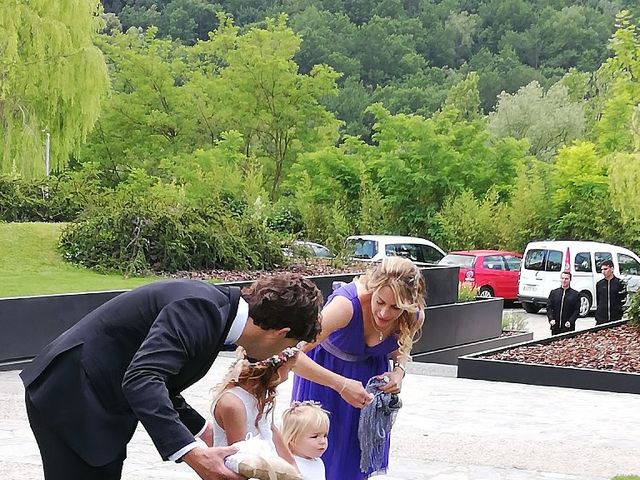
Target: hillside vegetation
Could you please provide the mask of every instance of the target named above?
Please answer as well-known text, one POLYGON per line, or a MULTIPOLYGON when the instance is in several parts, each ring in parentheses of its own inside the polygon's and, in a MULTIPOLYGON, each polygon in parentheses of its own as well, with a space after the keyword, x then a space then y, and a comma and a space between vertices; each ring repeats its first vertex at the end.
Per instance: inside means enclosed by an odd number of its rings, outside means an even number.
MULTIPOLYGON (((0 222, 43 221, 74 222, 59 238, 64 258, 79 266, 134 275, 162 272, 218 270, 274 270, 285 263, 281 248, 297 238, 317 241, 339 253, 350 234, 407 234, 431 239, 445 250, 492 248, 522 251, 529 241, 547 239, 605 241, 640 251, 640 38, 637 1, 501 0, 439 0, 414 2, 395 0, 236 0, 214 3, 201 0, 103 0, 104 16, 98 8, 68 21, 66 13, 25 2, 19 20, 9 25, 9 37, 17 40, 9 58, 0 58, 0 71, 7 71, 2 96, 11 108, 0 109, 6 148, 0 151, 0 222), (60 91, 58 81, 40 83, 54 59, 72 57, 78 46, 61 44, 58 54, 41 47, 39 23, 91 30, 97 60, 109 76, 110 92, 86 91, 79 82, 63 82, 72 92, 60 91), (45 177, 42 159, 51 136, 52 174, 45 177), (72 93, 93 107, 79 118, 72 93), (58 126, 79 122, 74 137, 65 139, 58 126), (52 126, 47 105, 55 105, 59 119, 52 126), (76 147, 70 156, 58 143, 76 147), (21 111, 33 122, 26 128, 21 111)), ((83 0, 96 8, 99 0, 83 0)))

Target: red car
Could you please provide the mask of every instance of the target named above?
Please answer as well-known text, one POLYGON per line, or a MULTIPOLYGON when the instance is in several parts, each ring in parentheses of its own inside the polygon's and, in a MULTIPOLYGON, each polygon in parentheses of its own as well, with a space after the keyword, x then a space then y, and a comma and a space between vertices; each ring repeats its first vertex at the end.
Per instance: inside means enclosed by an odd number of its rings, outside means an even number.
POLYGON ((471 250, 451 252, 442 259, 438 264, 460 266, 459 281, 478 287, 478 297, 501 297, 507 300, 517 300, 518 292, 518 282, 520 266, 522 255, 514 252, 493 250, 471 250))

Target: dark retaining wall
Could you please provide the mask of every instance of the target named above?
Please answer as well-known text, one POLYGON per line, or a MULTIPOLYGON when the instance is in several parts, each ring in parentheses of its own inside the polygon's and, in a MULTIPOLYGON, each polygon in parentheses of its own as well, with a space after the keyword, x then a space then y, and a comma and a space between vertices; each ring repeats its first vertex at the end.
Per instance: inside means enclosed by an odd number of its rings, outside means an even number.
MULTIPOLYGON (((76 323, 86 314, 125 290, 114 291, 23 297, 0 299, 0 371, 3 363, 8 368, 18 368, 19 364, 33 357, 47 344, 76 323)), ((457 300, 458 276, 458 267, 437 267, 422 269, 428 292, 427 302, 432 306, 457 300)), ((332 284, 337 281, 350 282, 355 274, 337 274, 335 275, 308 277, 320 288, 325 298, 332 292, 332 284)), ((251 281, 230 282, 225 285, 248 286, 251 281)))
POLYGON ((464 355, 469 355, 474 353, 502 347, 509 346, 532 340, 533 336, 533 332, 519 332, 516 334, 489 339, 441 349, 417 354, 412 356, 413 361, 428 363, 434 363, 454 365, 458 365, 458 358, 464 355))
POLYGON ((0 299, 0 362, 16 360, 33 357, 47 344, 73 325, 89 312, 123 292, 121 291, 104 291, 88 293, 26 297, 0 299))
POLYGON ((526 342, 504 348, 498 348, 460 357, 458 361, 458 377, 463 378, 530 384, 615 392, 640 394, 640 374, 582 368, 529 364, 484 358, 488 355, 504 351, 519 346, 548 344, 560 338, 570 338, 591 331, 596 331, 623 324, 625 320, 610 323, 575 332, 570 332, 560 335, 535 341, 526 342))
POLYGON ((423 274, 427 288, 426 299, 427 306, 433 306, 457 303, 458 296, 459 267, 434 265, 422 269, 423 274))
POLYGON ((412 349, 412 353, 416 354, 498 337, 502 330, 502 321, 503 299, 499 298, 492 298, 463 303, 427 307, 423 334, 412 349))

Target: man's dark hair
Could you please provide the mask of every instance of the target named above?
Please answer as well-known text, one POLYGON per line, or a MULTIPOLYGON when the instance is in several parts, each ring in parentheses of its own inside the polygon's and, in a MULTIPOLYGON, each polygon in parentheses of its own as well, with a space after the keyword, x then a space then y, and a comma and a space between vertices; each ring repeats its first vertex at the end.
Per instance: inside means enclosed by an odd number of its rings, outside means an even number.
POLYGON ((572 280, 572 273, 569 271, 564 271, 560 274, 562 275, 564 274, 568 275, 570 280, 572 280))
POLYGON ((298 274, 288 273, 260 278, 251 285, 242 289, 242 296, 249 306, 249 316, 253 319, 254 324, 265 330, 273 329, 290 328, 287 337, 309 342, 313 342, 321 331, 320 314, 323 302, 323 295, 314 283, 298 274))
POLYGON ((604 260, 601 264, 600 266, 607 266, 613 268, 614 266, 612 260, 604 260))

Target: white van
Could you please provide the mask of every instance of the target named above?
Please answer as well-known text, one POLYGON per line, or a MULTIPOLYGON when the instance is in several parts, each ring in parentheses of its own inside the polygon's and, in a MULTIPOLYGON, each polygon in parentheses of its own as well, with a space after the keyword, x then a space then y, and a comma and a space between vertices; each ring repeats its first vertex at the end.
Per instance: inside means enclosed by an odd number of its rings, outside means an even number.
POLYGON ((562 271, 570 271, 572 275, 571 287, 581 293, 580 315, 583 317, 596 308, 595 285, 603 276, 600 270, 601 264, 604 260, 613 260, 615 275, 626 281, 630 291, 636 290, 640 280, 640 258, 630 250, 618 246, 596 242, 580 241, 541 241, 529 243, 526 248, 520 270, 518 297, 525 311, 529 313, 537 313, 546 303, 550 290, 560 287, 560 275, 562 271))

